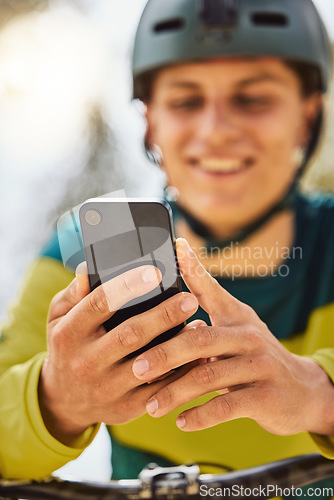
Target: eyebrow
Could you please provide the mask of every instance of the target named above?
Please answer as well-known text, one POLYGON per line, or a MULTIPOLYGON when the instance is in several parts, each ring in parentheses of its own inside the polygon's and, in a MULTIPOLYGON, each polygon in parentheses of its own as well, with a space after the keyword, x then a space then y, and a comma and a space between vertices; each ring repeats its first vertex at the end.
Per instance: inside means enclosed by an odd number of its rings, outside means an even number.
MULTIPOLYGON (((287 82, 279 77, 268 73, 264 73, 257 76, 247 78, 237 83, 237 87, 244 87, 255 84, 259 83, 268 82, 278 83, 280 84, 287 85, 287 82)), ((166 86, 170 88, 181 88, 191 90, 195 90, 199 88, 200 84, 189 81, 184 80, 176 81, 178 80, 169 82, 166 86)))
POLYGON ((168 82, 166 86, 170 88, 176 88, 195 89, 199 89, 197 88, 201 85, 192 82, 182 81, 170 81, 172 82, 168 82))
POLYGON ((251 77, 241 81, 238 84, 240 87, 259 83, 266 82, 270 82, 277 83, 285 85, 287 85, 287 82, 283 79, 275 75, 274 75, 267 73, 263 73, 255 77, 251 77))

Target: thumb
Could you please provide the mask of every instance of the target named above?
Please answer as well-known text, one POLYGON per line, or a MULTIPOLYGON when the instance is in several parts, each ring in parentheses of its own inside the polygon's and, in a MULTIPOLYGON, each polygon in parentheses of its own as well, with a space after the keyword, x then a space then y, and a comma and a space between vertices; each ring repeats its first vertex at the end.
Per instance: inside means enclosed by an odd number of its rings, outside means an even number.
POLYGON ((75 272, 76 276, 75 282, 76 281, 75 287, 76 285, 76 291, 77 297, 81 299, 85 296, 90 292, 90 287, 89 282, 87 265, 86 261, 82 261, 77 267, 75 272))
POLYGON ((89 293, 90 289, 87 268, 86 262, 82 262, 76 269, 76 276, 66 288, 55 295, 51 303, 49 313, 49 321, 52 321, 65 315, 89 293))
POLYGON ((177 238, 176 245, 177 255, 180 271, 185 282, 190 291, 195 295, 198 300, 199 304, 210 316, 213 325, 221 322, 221 318, 224 318, 224 323, 228 323, 229 318, 233 319, 238 312, 241 303, 221 286, 219 284, 216 279, 211 276, 202 265, 186 240, 182 238, 177 238))

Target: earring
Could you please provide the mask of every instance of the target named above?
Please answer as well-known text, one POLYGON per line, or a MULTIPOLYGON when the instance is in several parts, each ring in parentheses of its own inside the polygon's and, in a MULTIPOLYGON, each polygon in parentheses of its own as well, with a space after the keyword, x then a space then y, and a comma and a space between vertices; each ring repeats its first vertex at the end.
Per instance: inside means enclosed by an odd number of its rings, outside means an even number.
POLYGON ((166 186, 164 190, 165 199, 170 202, 175 202, 178 200, 179 196, 179 192, 177 188, 173 186, 166 186))
POLYGON ((300 146, 296 146, 298 147, 295 147, 293 152, 292 155, 292 160, 293 164, 297 171, 300 168, 303 163, 305 156, 305 149, 300 146))

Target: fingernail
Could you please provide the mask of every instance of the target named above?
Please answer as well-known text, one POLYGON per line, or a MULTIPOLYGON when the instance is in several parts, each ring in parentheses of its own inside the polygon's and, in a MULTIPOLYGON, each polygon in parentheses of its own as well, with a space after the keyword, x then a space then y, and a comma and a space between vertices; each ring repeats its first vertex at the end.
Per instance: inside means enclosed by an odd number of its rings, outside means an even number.
POLYGON ((195 255, 195 254, 192 248, 187 240, 182 238, 183 242, 184 240, 184 245, 185 245, 188 251, 191 255, 195 255))
POLYGON ((81 275, 86 275, 88 274, 86 261, 83 261, 77 266, 75 272, 76 276, 81 275))
POLYGON ((149 284, 151 283, 158 282, 157 274, 156 270, 151 268, 147 268, 143 271, 142 276, 142 277, 145 283, 149 284))
POLYGON ((195 255, 187 240, 183 238, 178 238, 177 241, 181 243, 181 244, 187 252, 191 255, 195 255))
POLYGON ((146 409, 148 414, 152 415, 157 411, 158 407, 158 402, 156 398, 153 398, 149 400, 146 405, 146 409))
POLYGON ((192 312, 192 311, 196 310, 197 306, 197 303, 196 299, 190 296, 188 296, 182 300, 180 306, 182 311, 186 313, 192 312))
POLYGON ((176 424, 181 430, 186 424, 186 420, 184 416, 180 415, 177 417, 176 424))
POLYGON ((147 360, 143 358, 135 361, 133 365, 133 371, 136 376, 141 376, 145 374, 149 369, 149 364, 147 360))

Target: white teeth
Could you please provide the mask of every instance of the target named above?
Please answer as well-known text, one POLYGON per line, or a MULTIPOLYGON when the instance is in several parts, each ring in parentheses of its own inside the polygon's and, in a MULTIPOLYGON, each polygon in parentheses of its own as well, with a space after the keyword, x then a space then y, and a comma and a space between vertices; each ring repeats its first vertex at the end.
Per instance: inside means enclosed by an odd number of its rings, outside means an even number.
POLYGON ((200 161, 200 167, 206 170, 214 172, 233 172, 238 171, 244 168, 244 164, 239 160, 227 160, 208 159, 200 161))

